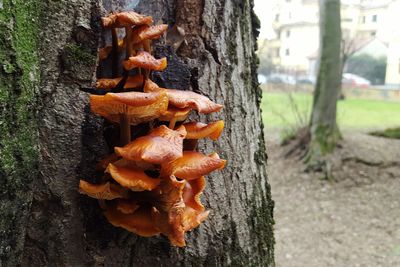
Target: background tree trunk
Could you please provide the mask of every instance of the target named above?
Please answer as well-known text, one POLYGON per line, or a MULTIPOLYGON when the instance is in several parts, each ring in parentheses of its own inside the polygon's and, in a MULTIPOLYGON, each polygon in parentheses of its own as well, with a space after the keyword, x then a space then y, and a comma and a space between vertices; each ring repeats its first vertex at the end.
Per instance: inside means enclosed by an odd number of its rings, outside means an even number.
POLYGON ((320 0, 320 58, 319 69, 316 87, 314 93, 313 106, 310 126, 311 138, 311 142, 309 147, 308 160, 312 162, 322 156, 333 150, 340 136, 336 121, 337 103, 338 96, 340 92, 341 82, 341 27, 340 4, 340 0, 320 0))
POLYGON ((199 0, 107 1, 61 0, 57 1, 21 0, 6 0, 0 17, 1 27, 8 31, 0 31, 0 56, 11 63, 1 70, 1 159, 0 163, 2 212, 0 216, 1 258, 0 266, 16 266, 22 259, 22 266, 235 266, 273 266, 273 205, 265 169, 266 158, 262 124, 259 107, 261 96, 256 77, 257 63, 255 52, 258 21, 252 11, 252 0, 199 0), (156 23, 163 22, 181 27, 186 31, 186 41, 176 52, 170 47, 155 46, 156 56, 168 55, 169 67, 165 72, 153 76, 164 87, 194 90, 226 106, 221 113, 209 116, 201 116, 202 120, 225 119, 226 128, 219 142, 202 141, 199 149, 205 153, 215 151, 228 160, 226 169, 208 177, 206 190, 202 199, 211 214, 206 222, 187 235, 187 247, 183 249, 171 247, 165 237, 142 238, 109 224, 95 201, 77 193, 79 179, 93 176, 95 163, 108 152, 104 137, 107 133, 102 119, 89 113, 88 95, 80 91, 80 86, 91 84, 96 68, 97 47, 103 46, 99 18, 108 11, 132 9, 137 4, 136 11, 154 16, 156 23), (34 117, 36 99, 40 103, 38 117, 34 117), (40 87, 37 81, 40 75, 40 87))

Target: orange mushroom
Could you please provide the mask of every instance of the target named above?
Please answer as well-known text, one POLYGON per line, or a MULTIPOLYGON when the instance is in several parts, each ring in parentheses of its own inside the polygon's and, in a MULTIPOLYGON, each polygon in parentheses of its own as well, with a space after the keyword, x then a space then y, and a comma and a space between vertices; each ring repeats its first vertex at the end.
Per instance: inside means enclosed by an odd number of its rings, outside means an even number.
POLYGON ((205 113, 206 114, 220 111, 223 107, 223 105, 217 104, 213 102, 208 98, 194 92, 172 89, 168 89, 162 88, 150 80, 148 78, 145 83, 144 90, 146 92, 150 92, 165 91, 167 92, 170 106, 174 106, 174 107, 182 109, 189 108, 194 109, 201 113, 205 113))
POLYGON ((137 13, 133 11, 125 11, 127 12, 122 12, 114 14, 112 14, 106 17, 101 18, 102 22, 102 26, 105 28, 120 28, 138 25, 149 25, 153 23, 153 20, 151 16, 145 16, 137 13))
POLYGON ((157 118, 167 110, 168 102, 166 94, 162 92, 151 93, 133 92, 125 92, 121 93, 108 93, 105 95, 91 95, 90 98, 91 109, 93 113, 100 115, 113 122, 120 123, 120 114, 125 114, 128 116, 130 125, 134 125, 157 118))
POLYGON ((155 206, 152 211, 153 218, 157 227, 162 233, 168 237, 172 245, 181 247, 185 246, 185 240, 184 235, 186 231, 189 231, 197 227, 200 223, 206 219, 209 213, 208 211, 204 211, 204 208, 200 201, 200 195, 204 189, 205 183, 204 177, 191 181, 178 181, 174 175, 164 179, 159 188, 154 191, 155 199, 157 199, 153 204, 155 206))
MULTIPOLYGON (((96 88, 107 89, 111 89, 115 88, 122 79, 122 77, 118 77, 120 78, 106 79, 107 78, 99 79, 96 83, 96 88)), ((135 88, 143 85, 144 78, 143 75, 138 74, 138 75, 128 77, 124 86, 125 89, 131 88, 135 88)))
POLYGON ((154 207, 152 211, 152 215, 156 225, 161 232, 168 237, 172 245, 179 246, 185 246, 184 231, 182 220, 185 207, 183 199, 183 191, 185 187, 186 181, 179 181, 173 176, 163 179, 163 181, 157 189, 153 191, 154 197, 158 200, 154 202, 154 207))
POLYGON ((185 126, 187 133, 186 139, 199 139, 208 137, 212 139, 213 140, 217 140, 221 134, 224 127, 224 121, 220 120, 221 121, 218 121, 207 124, 202 123, 198 122, 191 122, 183 124, 185 126))
POLYGON ((204 207, 200 201, 200 197, 205 188, 206 182, 205 178, 203 175, 202 177, 195 179, 187 181, 187 182, 183 191, 183 198, 186 206, 199 211, 203 211, 204 207))
POLYGON ((205 220, 208 217, 209 211, 205 211, 205 209, 200 200, 200 196, 204 190, 206 182, 204 177, 200 177, 200 178, 188 181, 185 186, 183 193, 183 197, 185 205, 185 210, 183 216, 183 226, 185 231, 189 231, 199 226, 201 222, 205 220))
POLYGON ((163 70, 167 67, 167 60, 165 57, 160 59, 156 59, 149 53, 145 51, 139 51, 136 56, 131 57, 127 60, 124 61, 123 64, 125 70, 130 70, 138 67, 150 70, 162 71, 163 70))
POLYGON ((178 121, 184 121, 188 116, 191 110, 190 108, 180 109, 173 107, 169 107, 159 118, 160 121, 169 121, 173 120, 178 121))
POLYGON ((114 207, 108 209, 105 213, 106 217, 110 223, 117 227, 121 227, 129 231, 144 237, 148 237, 160 234, 160 232, 155 225, 153 221, 151 211, 151 207, 143 206, 134 211, 134 213, 130 214, 125 214, 119 211, 114 207))
POLYGON ((135 212, 140 206, 139 205, 136 201, 132 200, 122 199, 116 199, 116 206, 115 206, 118 211, 123 213, 126 214, 131 214, 135 212))
POLYGON ((178 90, 172 89, 168 89, 167 92, 169 100, 170 105, 180 108, 186 108, 188 107, 196 110, 201 113, 208 114, 208 113, 217 112, 221 110, 223 106, 219 104, 214 103, 208 98, 202 95, 189 91, 178 90))
POLYGON ((79 192, 82 194, 88 195, 90 197, 97 199, 110 200, 118 198, 127 198, 128 196, 128 191, 122 187, 118 185, 108 182, 104 184, 92 184, 87 182, 83 180, 80 180, 79 187, 79 192))
POLYGON ((111 78, 98 79, 96 86, 98 90, 91 88, 82 88, 88 92, 95 92, 89 97, 92 112, 120 125, 120 147, 114 147, 115 153, 108 156, 97 164, 96 169, 110 173, 102 177, 114 179, 101 184, 91 184, 81 179, 79 189, 81 193, 100 200, 99 204, 105 211, 105 215, 110 223, 117 227, 121 227, 140 236, 150 237, 161 233, 167 236, 173 246, 185 247, 185 233, 195 228, 206 219, 209 213, 201 203, 200 197, 205 187, 205 175, 215 170, 224 168, 226 162, 215 153, 208 156, 187 149, 195 148, 198 139, 207 137, 215 140, 220 136, 224 126, 224 121, 218 121, 207 124, 192 122, 184 124, 175 129, 176 122, 185 121, 192 109, 206 114, 220 110, 223 106, 215 103, 206 97, 190 91, 161 88, 149 79, 150 70, 162 71, 167 67, 167 58, 155 59, 151 54, 151 41, 161 37, 169 27, 165 24, 152 26, 153 20, 151 16, 146 16, 130 11, 112 14, 102 18, 102 27, 111 29, 112 45, 99 49, 99 60, 106 59, 111 54, 111 78), (150 121, 150 131, 147 135, 139 137, 131 142, 131 125, 135 125, 150 121), (125 49, 124 74, 121 78, 120 53, 125 49), (154 128, 153 120, 169 121, 169 128, 163 125, 154 128), (129 69, 140 68, 137 76, 129 77, 129 69), (125 38, 119 39, 118 28, 125 28, 125 38), (137 88, 144 85, 144 92, 135 92, 129 89, 137 88))
POLYGON ((160 184, 161 180, 159 179, 152 178, 146 175, 144 171, 139 169, 132 164, 129 164, 129 161, 123 159, 114 163, 110 163, 107 168, 106 172, 110 173, 113 179, 120 184, 120 185, 133 191, 141 191, 152 190, 160 184))
POLYGON ((166 162, 172 161, 182 156, 183 139, 186 137, 186 129, 182 126, 175 130, 170 129, 163 125, 151 131, 148 135, 138 138, 124 147, 115 147, 115 153, 128 160, 139 161, 143 160, 143 161, 155 164, 160 164, 166 162))
POLYGON ((166 24, 160 24, 162 25, 158 25, 152 26, 144 25, 137 27, 134 28, 132 38, 133 44, 137 44, 140 43, 145 40, 152 40, 160 38, 166 31, 168 29, 168 25, 166 24))
MULTIPOLYGON (((110 45, 99 49, 98 54, 100 60, 104 60, 105 59, 109 56, 112 51, 113 47, 110 45)), ((117 49, 119 53, 120 52, 123 51, 126 47, 126 38, 122 39, 118 39, 117 45, 117 49)), ((134 50, 138 50, 142 48, 143 44, 142 43, 138 43, 136 44, 132 44, 132 49, 134 50)))
POLYGON ((189 180, 196 179, 202 176, 206 175, 215 170, 225 168, 226 161, 219 158, 218 154, 214 153, 208 156, 198 152, 190 151, 184 151, 183 156, 173 161, 162 164, 161 169, 161 175, 163 176, 174 175, 179 178, 189 180))

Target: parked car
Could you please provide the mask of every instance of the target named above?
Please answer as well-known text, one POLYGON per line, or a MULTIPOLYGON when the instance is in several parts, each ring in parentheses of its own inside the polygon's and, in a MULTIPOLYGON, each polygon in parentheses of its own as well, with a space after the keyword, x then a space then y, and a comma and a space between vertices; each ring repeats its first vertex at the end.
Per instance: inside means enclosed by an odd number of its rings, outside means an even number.
POLYGON ((314 85, 315 83, 315 77, 309 76, 299 76, 301 77, 297 77, 296 84, 301 85, 314 85))
POLYGON ((369 87, 371 84, 372 83, 368 80, 362 77, 355 74, 348 73, 344 73, 342 77, 342 84, 345 85, 353 86, 358 87, 369 87))
POLYGON ((276 74, 272 74, 267 77, 267 83, 276 84, 289 84, 294 85, 296 84, 296 80, 293 76, 286 74, 274 73, 276 74))

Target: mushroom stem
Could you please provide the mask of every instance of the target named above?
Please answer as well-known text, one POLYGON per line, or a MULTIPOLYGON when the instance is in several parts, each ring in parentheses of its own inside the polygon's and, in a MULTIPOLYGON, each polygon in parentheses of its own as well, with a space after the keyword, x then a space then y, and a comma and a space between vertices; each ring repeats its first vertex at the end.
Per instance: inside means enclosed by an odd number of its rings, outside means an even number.
POLYGON ((130 27, 125 27, 126 37, 126 60, 129 60, 129 57, 132 56, 132 27, 128 26, 130 27))
POLYGON ((124 146, 130 142, 131 134, 131 129, 128 115, 124 113, 122 114, 120 114, 120 138, 121 146, 124 146))
MULTIPOLYGON (((143 43, 143 47, 144 51, 148 52, 150 54, 152 53, 152 49, 151 42, 150 40, 144 40, 143 43)), ((150 70, 146 69, 144 71, 144 75, 146 79, 149 79, 150 74, 150 70)))
POLYGON ((175 127, 175 125, 177 121, 177 120, 175 117, 171 119, 169 123, 169 127, 170 129, 174 129, 175 127))
POLYGON ((118 35, 116 27, 111 29, 112 37, 112 74, 113 78, 117 78, 119 76, 118 73, 118 51, 118 35))
POLYGON ((105 200, 101 199, 99 199, 98 202, 101 209, 106 210, 107 210, 107 205, 105 200))

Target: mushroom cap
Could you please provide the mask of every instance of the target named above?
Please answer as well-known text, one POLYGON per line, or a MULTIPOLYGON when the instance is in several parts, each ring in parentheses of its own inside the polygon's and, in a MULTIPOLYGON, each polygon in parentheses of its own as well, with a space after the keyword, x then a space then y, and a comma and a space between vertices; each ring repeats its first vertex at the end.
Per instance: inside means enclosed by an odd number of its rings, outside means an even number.
POLYGON ((159 25, 151 26, 145 25, 139 26, 134 28, 133 31, 132 36, 133 44, 141 43, 142 41, 147 40, 152 40, 160 38, 166 31, 168 29, 168 25, 166 24, 161 24, 159 25))
POLYGON ((200 197, 204 190, 206 185, 206 181, 204 176, 201 177, 196 179, 190 180, 186 182, 185 187, 183 191, 183 199, 185 203, 186 206, 199 211, 203 211, 204 207, 201 202, 200 197))
POLYGON ((128 196, 128 191, 119 185, 113 184, 109 182, 102 184, 92 184, 87 182, 83 180, 80 180, 79 187, 79 192, 82 194, 88 195, 90 197, 97 199, 112 200, 118 198, 127 198, 128 196))
POLYGON ((204 96, 191 91, 178 90, 174 89, 167 89, 159 87, 157 84, 148 79, 147 79, 144 86, 144 92, 157 92, 165 90, 167 93, 169 101, 169 105, 180 109, 184 109, 189 108, 197 110, 198 112, 206 114, 220 111, 223 107, 223 105, 217 104, 212 101, 208 98, 204 96))
POLYGON ((202 123, 198 122, 191 122, 183 124, 185 127, 187 132, 186 139, 199 139, 208 137, 212 139, 213 140, 217 140, 221 134, 223 130, 224 126, 224 121, 220 120, 221 121, 218 121, 207 124, 202 123))
POLYGON ((151 70, 160 71, 164 70, 167 66, 167 60, 165 57, 160 59, 156 59, 149 53, 145 51, 139 51, 136 56, 131 57, 130 56, 128 60, 123 61, 123 65, 125 70, 130 70, 137 67, 151 70))
POLYGON ((148 191, 152 190, 157 187, 160 183, 162 179, 155 179, 150 177, 146 175, 144 171, 139 169, 132 164, 129 164, 129 161, 123 159, 114 163, 110 163, 107 168, 106 172, 110 173, 113 179, 120 184, 120 185, 133 191, 148 191))
MULTIPOLYGON (((110 79, 106 78, 100 79, 96 82, 96 88, 101 89, 111 89, 115 88, 122 79, 122 77, 118 77, 120 78, 114 78, 110 79)), ((131 88, 135 88, 143 85, 144 80, 144 76, 140 74, 136 74, 138 75, 128 77, 124 86, 125 89, 131 88)))
POLYGON ((167 89, 168 96, 170 105, 174 106, 178 108, 191 108, 196 110, 201 113, 207 114, 220 111, 223 107, 223 105, 217 104, 212 101, 208 98, 204 96, 191 91, 187 91, 172 89, 167 89))
POLYGON ((117 14, 112 14, 106 17, 101 18, 102 22, 102 26, 105 28, 120 28, 138 25, 149 25, 153 23, 153 20, 151 16, 147 16, 139 14, 133 11, 124 11, 126 12, 115 13, 117 14))
POLYGON ((148 135, 138 138, 124 147, 115 147, 115 153, 128 160, 139 161, 143 160, 143 161, 155 164, 160 164, 166 162, 172 161, 182 156, 183 140, 186 135, 186 129, 182 126, 175 130, 170 129, 162 124, 161 126, 152 130, 148 135))
POLYGON ((108 93, 105 95, 91 95, 90 98, 91 109, 93 113, 100 115, 113 122, 119 123, 121 114, 125 114, 128 116, 130 124, 134 125, 157 118, 167 110, 168 104, 168 99, 165 92, 144 93, 140 92, 125 92, 121 93, 108 93))
POLYGON ((174 119, 177 121, 185 121, 188 116, 191 110, 191 108, 180 109, 178 108, 172 107, 168 107, 168 108, 159 118, 160 121, 170 121, 174 119))
POLYGON ((196 179, 218 169, 221 169, 225 167, 226 161, 219 158, 218 154, 214 153, 208 156, 198 152, 192 151, 184 151, 183 156, 173 161, 162 164, 161 169, 161 175, 163 176, 174 175, 179 178, 189 180, 196 179))
POLYGON ((159 234, 160 232, 155 226, 152 216, 151 211, 151 207, 143 206, 134 211, 134 213, 130 214, 125 214, 119 211, 114 207, 108 209, 105 213, 107 220, 112 224, 117 227, 121 227, 140 236, 146 237, 150 237, 159 234))
POLYGON ((115 206, 118 211, 125 214, 131 214, 135 212, 140 206, 137 202, 137 201, 129 199, 116 199, 115 202, 115 206))

